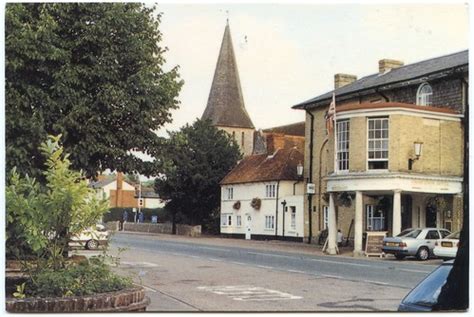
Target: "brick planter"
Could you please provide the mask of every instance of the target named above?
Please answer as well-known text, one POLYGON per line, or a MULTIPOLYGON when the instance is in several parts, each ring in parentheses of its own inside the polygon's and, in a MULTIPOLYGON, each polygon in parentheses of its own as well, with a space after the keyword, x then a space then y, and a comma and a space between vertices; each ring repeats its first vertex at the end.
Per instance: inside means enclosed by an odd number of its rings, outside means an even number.
POLYGON ((53 312, 58 313, 87 312, 106 312, 139 311, 145 311, 150 302, 149 298, 145 296, 143 287, 136 287, 114 292, 97 294, 85 296, 78 296, 59 298, 28 298, 22 299, 6 298, 6 311, 13 313, 49 313, 53 312))

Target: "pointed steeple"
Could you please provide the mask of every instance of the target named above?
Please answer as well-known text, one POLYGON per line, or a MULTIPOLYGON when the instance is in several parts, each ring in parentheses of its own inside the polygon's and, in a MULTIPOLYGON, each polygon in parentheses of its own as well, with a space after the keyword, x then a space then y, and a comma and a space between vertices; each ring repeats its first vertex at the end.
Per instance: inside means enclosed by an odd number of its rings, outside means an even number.
POLYGON ((213 125, 223 127, 232 127, 249 128, 254 129, 254 126, 245 108, 240 82, 236 61, 231 38, 229 23, 227 18, 227 23, 225 29, 214 76, 206 108, 201 119, 210 119, 213 125))

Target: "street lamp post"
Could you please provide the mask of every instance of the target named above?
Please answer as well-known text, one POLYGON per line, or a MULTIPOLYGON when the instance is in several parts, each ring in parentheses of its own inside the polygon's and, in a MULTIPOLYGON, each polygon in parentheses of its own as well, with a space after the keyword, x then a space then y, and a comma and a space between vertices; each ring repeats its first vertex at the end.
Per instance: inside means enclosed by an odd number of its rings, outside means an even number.
POLYGON ((286 211, 286 204, 287 204, 286 200, 284 200, 281 202, 283 209, 282 207, 283 211, 282 209, 283 216, 282 214, 283 220, 283 224, 282 235, 284 238, 285 234, 285 223, 286 213, 285 215, 286 211))

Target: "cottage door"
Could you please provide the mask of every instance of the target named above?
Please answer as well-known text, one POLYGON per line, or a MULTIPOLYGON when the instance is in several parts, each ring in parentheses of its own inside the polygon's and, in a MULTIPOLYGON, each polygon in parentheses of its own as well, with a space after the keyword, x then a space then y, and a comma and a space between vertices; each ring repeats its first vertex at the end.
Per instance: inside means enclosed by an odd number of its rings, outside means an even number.
POLYGON ((251 238, 251 220, 252 220, 250 215, 247 215, 246 218, 246 223, 245 234, 245 238, 246 240, 250 240, 251 238))

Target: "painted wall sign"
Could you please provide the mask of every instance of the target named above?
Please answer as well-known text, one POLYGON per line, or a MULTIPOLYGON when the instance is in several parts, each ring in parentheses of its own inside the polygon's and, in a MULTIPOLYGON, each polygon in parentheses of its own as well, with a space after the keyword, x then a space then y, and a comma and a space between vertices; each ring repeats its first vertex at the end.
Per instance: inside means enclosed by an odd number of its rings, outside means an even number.
POLYGON ((378 256, 382 257, 383 255, 382 246, 383 248, 383 240, 386 236, 387 232, 385 231, 378 231, 374 232, 367 232, 366 244, 365 251, 366 256, 378 256))

